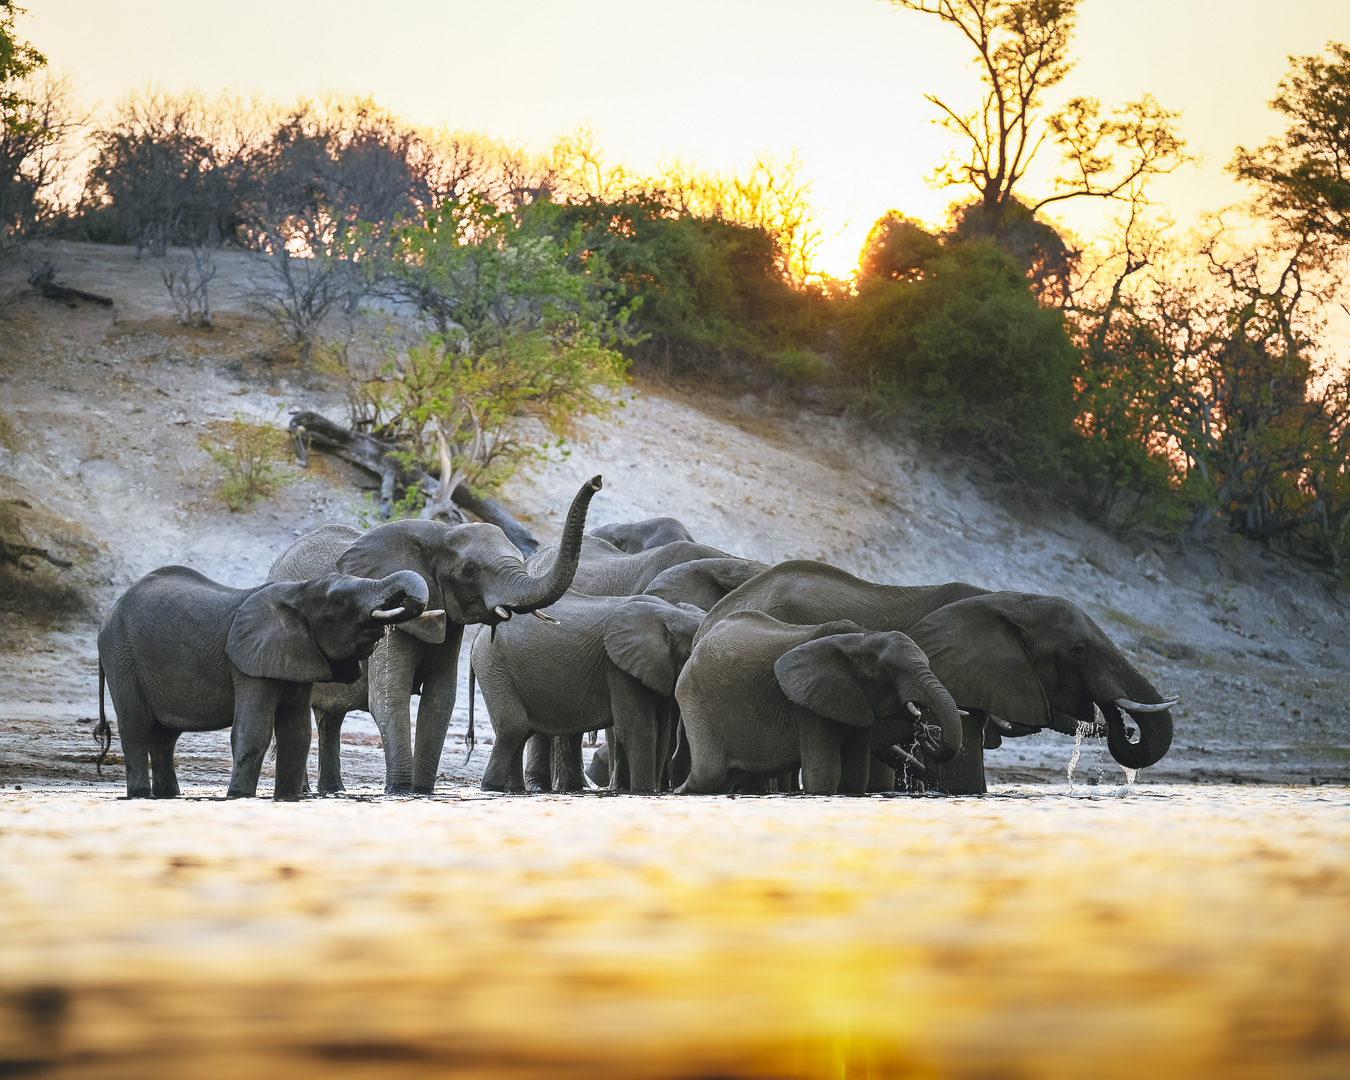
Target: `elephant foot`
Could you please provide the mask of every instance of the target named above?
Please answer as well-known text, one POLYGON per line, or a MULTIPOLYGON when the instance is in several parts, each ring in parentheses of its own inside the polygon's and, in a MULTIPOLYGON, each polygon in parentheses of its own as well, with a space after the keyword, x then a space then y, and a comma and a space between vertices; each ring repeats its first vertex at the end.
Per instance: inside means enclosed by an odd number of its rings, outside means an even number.
POLYGON ((297 802, 302 801, 304 792, 298 792, 274 793, 273 801, 282 802, 297 802))
POLYGON ((336 795, 345 792, 345 787, 341 784, 334 786, 321 786, 318 791, 319 796, 336 795))
POLYGON ((551 783, 546 785, 538 781, 527 781, 524 789, 526 793, 536 794, 539 793, 547 793, 551 792, 551 783))
POLYGON ((415 786, 412 792, 416 795, 434 795, 434 785, 429 786, 415 786))
POLYGON ((384 791, 384 795, 401 796, 409 796, 414 794, 412 787, 386 785, 384 791))
POLYGON ((149 799, 153 797, 152 790, 148 787, 128 790, 127 798, 132 799, 136 799, 140 798, 149 799))

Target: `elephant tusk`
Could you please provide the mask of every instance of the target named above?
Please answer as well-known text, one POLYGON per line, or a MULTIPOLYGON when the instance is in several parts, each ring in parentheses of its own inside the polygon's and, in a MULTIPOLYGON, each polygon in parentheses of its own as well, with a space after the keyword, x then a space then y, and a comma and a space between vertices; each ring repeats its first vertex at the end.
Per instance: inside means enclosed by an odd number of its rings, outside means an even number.
POLYGON ((970 715, 969 711, 957 708, 958 714, 963 717, 967 717, 970 715))
POLYGON ((505 621, 510 619, 512 613, 505 606, 498 605, 493 609, 495 614, 505 621))
POLYGON ((371 612, 371 617, 375 619, 384 620, 392 619, 402 614, 406 610, 405 606, 392 609, 376 609, 371 612))
POLYGON ((423 612, 418 618, 423 619, 442 616, 446 613, 444 609, 432 609, 423 612))
POLYGON ((905 768, 912 769, 920 775, 926 775, 926 767, 922 761, 899 745, 896 744, 875 755, 893 768, 905 768))
POLYGON ((906 701, 906 707, 911 714, 916 717, 920 717, 922 714, 922 710, 912 701, 906 701))
POLYGON ((1153 704, 1145 704, 1136 702, 1126 698, 1121 697, 1113 700, 1112 704, 1131 713, 1151 713, 1167 711, 1178 703, 1179 697, 1153 704))
POLYGON ((543 621, 557 625, 561 625, 561 621, 554 617, 537 610, 532 610, 530 614, 543 621))
POLYGON ((1003 734, 1011 736, 1014 730, 1012 724, 992 714, 987 714, 987 720, 991 723, 1003 734))

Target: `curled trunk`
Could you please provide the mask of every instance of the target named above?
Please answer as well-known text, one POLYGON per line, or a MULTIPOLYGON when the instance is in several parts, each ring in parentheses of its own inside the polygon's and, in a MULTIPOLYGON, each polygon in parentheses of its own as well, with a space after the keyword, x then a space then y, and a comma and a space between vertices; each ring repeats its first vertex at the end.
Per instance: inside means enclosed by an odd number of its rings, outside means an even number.
POLYGON ((952 760, 960 750, 963 742, 963 728, 961 715, 953 699, 943 685, 935 676, 930 675, 920 682, 914 699, 922 707, 923 713, 917 724, 925 754, 932 762, 940 764, 952 760))
POLYGON ((522 571, 503 592, 503 596, 487 598, 489 607, 502 606, 517 614, 523 614, 547 607, 559 600, 570 586, 578 567, 587 512, 591 499, 602 488, 602 477, 595 476, 582 485, 569 510, 556 559, 536 576, 522 571))
POLYGON ((429 588, 422 576, 414 571, 399 571, 373 583, 371 591, 372 601, 371 614, 383 621, 400 622, 420 616, 429 603, 429 588), (388 614, 375 614, 381 611, 388 614))
POLYGON ((1170 711, 1129 714, 1138 731, 1136 742, 1130 740, 1122 711, 1113 704, 1100 704, 1107 723, 1107 744, 1112 757, 1125 768, 1140 769, 1153 765, 1165 755, 1172 743, 1174 727, 1170 711))

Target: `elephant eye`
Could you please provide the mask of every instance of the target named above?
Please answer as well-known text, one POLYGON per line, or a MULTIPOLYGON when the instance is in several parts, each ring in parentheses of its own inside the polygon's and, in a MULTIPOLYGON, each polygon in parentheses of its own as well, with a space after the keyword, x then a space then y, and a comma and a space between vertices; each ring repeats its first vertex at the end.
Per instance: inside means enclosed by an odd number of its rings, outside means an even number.
POLYGON ((464 577, 469 578, 475 578, 478 574, 479 570, 475 562, 468 561, 463 564, 461 570, 464 577))
POLYGON ((1080 660, 1085 658, 1088 653, 1088 647, 1086 643, 1079 641, 1074 644, 1070 650, 1073 657, 1080 660))

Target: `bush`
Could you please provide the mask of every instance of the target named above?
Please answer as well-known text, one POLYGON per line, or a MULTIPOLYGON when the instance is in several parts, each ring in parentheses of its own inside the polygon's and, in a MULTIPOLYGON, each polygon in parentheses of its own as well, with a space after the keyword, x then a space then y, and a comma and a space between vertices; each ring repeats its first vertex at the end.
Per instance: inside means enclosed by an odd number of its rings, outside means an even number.
POLYGON ((287 455, 290 444, 287 434, 270 423, 255 423, 237 413, 231 421, 216 424, 216 439, 203 438, 199 445, 225 472, 214 494, 233 512, 245 511, 260 498, 268 496, 290 481, 290 477, 280 472, 278 466, 287 455))
POLYGON ((921 434, 947 444, 981 447, 1025 475, 1048 481, 1060 472, 1074 417, 1073 383, 1077 357, 1060 313, 1040 306, 1017 262, 990 240, 947 246, 926 261, 912 280, 872 279, 864 283, 847 324, 845 363, 865 381, 864 407, 875 416, 914 407, 921 434))

